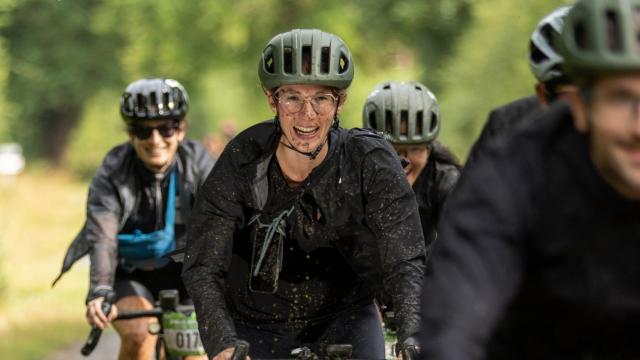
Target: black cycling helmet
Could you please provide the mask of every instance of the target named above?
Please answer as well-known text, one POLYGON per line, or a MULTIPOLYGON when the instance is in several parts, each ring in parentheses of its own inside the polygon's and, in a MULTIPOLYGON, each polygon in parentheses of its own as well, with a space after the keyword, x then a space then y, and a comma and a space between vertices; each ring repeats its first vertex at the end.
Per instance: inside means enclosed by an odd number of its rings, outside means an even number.
POLYGON ((177 120, 181 120, 187 115, 189 102, 187 93, 183 86, 177 81, 172 79, 156 78, 148 78, 135 81, 128 85, 121 97, 120 102, 120 110, 123 120, 128 123, 143 120, 170 119, 177 120))
POLYGON ((415 82, 396 82, 390 81, 379 84, 368 96, 363 109, 363 127, 374 129, 385 134, 388 140, 395 144, 424 144, 432 142, 437 136, 440 126, 440 116, 437 101, 433 93, 425 85, 415 82))
POLYGON ((350 52, 346 44, 336 35, 315 29, 295 29, 290 31, 276 35, 267 45, 262 53, 259 65, 259 75, 263 88, 270 90, 288 84, 303 84, 322 85, 342 89, 348 88, 354 77, 354 67, 350 52))
POLYGON ((637 20, 640 15, 640 0, 580 0, 573 7, 567 16, 560 38, 560 49, 565 61, 564 68, 573 80, 583 83, 587 83, 600 74, 609 72, 628 71, 640 71, 640 53, 637 48, 640 36, 640 27, 637 20))
POLYGON ((530 43, 529 65, 536 79, 541 83, 545 83, 553 81, 568 82, 562 70, 563 58, 558 52, 555 42, 557 37, 560 33, 566 16, 571 8, 570 6, 564 6, 556 9, 542 19, 537 25, 531 36, 530 43))

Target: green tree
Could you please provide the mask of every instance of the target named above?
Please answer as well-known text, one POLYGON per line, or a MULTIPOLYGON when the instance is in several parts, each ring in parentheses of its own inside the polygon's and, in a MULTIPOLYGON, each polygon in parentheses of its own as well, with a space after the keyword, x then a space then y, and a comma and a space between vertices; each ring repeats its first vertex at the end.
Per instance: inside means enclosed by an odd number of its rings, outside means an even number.
POLYGON ((482 128, 491 109, 522 97, 534 94, 535 79, 528 67, 528 53, 530 36, 538 21, 545 15, 563 4, 553 0, 540 0, 533 2, 518 2, 510 0, 486 0, 473 7, 473 21, 456 48, 454 57, 449 60, 441 71, 441 81, 444 89, 439 95, 443 120, 441 139, 453 148, 457 154, 466 154, 482 128))
POLYGON ((83 109, 84 102, 100 88, 107 86, 119 76, 116 56, 117 39, 110 33, 101 33, 92 26, 96 8, 99 2, 91 0, 76 1, 23 0, 8 12, 8 20, 0 33, 6 40, 9 58, 8 99, 16 105, 16 111, 11 121, 11 127, 18 140, 30 146, 25 147, 30 155, 36 154, 46 158, 55 166, 60 164, 71 131, 77 124, 83 109))

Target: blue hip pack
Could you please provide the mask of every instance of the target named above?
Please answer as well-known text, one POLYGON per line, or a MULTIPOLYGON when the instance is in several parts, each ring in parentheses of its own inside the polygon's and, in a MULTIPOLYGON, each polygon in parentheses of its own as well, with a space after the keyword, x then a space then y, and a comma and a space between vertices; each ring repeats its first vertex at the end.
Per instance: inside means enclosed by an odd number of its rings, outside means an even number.
POLYGON ((143 233, 139 230, 135 230, 133 234, 117 234, 119 257, 129 260, 157 259, 169 252, 175 250, 176 246, 174 226, 175 220, 176 183, 175 176, 176 171, 171 171, 165 218, 165 225, 164 229, 155 231, 150 233, 143 233))

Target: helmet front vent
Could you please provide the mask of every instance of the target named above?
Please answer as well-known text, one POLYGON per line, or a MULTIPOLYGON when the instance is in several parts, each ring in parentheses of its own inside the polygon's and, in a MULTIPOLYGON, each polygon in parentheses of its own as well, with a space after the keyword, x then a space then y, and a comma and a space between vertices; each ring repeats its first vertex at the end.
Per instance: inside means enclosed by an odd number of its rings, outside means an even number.
POLYGON ((320 72, 323 74, 328 74, 330 69, 330 48, 328 47, 322 47, 321 50, 321 55, 320 72))
POLYGON ((400 113, 400 135, 403 136, 408 136, 409 130, 408 111, 403 109, 400 113))
POLYGON ((623 51, 621 31, 618 16, 618 14, 611 10, 607 10, 605 16, 607 30, 608 46, 609 50, 615 53, 620 53, 623 51))
POLYGON ((393 118, 392 111, 390 110, 386 110, 385 113, 385 132, 391 134, 393 131, 393 118))
POLYGON ((423 132, 423 125, 424 121, 423 116, 423 111, 421 110, 416 112, 416 135, 421 135, 423 132))

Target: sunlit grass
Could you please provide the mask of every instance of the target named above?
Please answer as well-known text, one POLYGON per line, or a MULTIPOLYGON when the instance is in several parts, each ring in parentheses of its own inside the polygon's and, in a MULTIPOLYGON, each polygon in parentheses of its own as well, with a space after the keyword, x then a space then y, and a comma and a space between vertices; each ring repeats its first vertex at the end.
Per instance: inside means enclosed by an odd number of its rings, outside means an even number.
POLYGON ((55 348, 64 346, 68 342, 82 339, 88 328, 83 319, 84 303, 88 281, 88 267, 86 261, 81 261, 52 290, 51 283, 58 274, 66 248, 82 225, 86 198, 87 184, 77 181, 62 173, 53 173, 45 169, 33 169, 13 179, 0 178, 0 271, 5 290, 0 294, 0 354, 12 354, 12 358, 38 358, 55 348))

